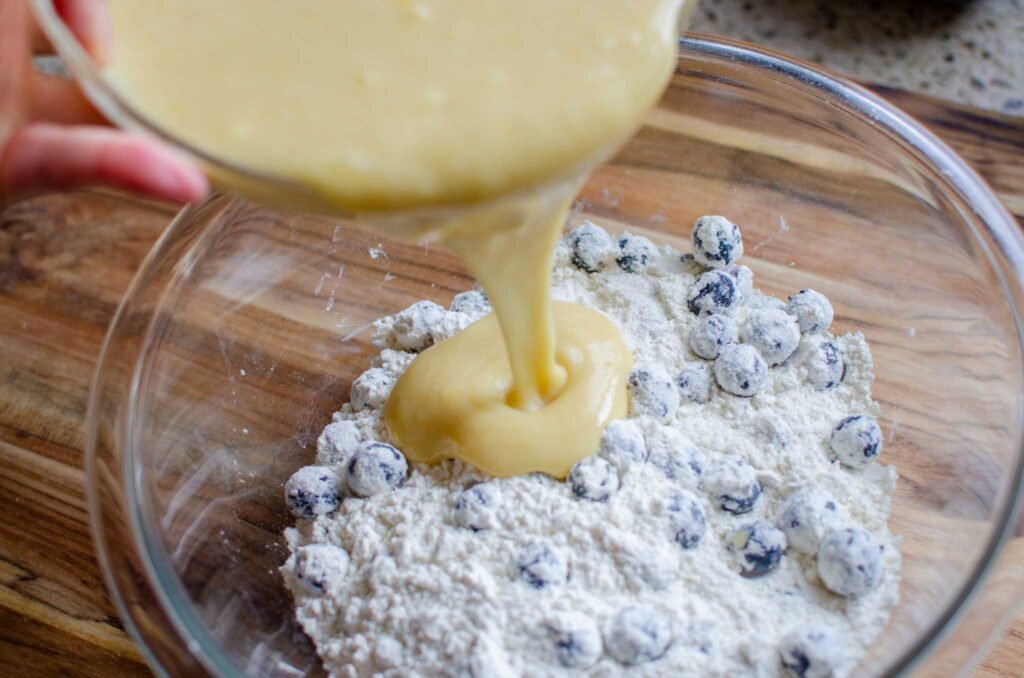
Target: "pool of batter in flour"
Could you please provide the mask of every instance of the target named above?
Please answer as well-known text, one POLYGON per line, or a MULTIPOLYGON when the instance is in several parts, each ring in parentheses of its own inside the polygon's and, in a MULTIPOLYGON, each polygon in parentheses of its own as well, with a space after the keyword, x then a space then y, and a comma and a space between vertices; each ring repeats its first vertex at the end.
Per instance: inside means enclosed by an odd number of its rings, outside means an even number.
POLYGON ((455 296, 448 309, 427 300, 375 323, 376 356, 318 440, 316 465, 298 470, 286 485, 285 498, 298 523, 285 533, 292 554, 281 570, 294 596, 296 617, 333 676, 788 676, 847 676, 881 632, 898 598, 900 553, 887 524, 896 472, 877 461, 883 445, 871 394, 872 358, 863 334, 830 335, 833 310, 828 298, 813 290, 793 290, 787 301, 764 295, 755 287, 738 228, 725 217, 707 216, 692 225, 692 251, 684 254, 632 233, 612 234, 587 221, 558 242, 553 269, 552 297, 598 310, 620 330, 636 363, 629 375, 629 415, 608 425, 594 453, 575 464, 565 481, 539 473, 498 479, 458 461, 412 465, 390 439, 382 413, 392 387, 419 354, 462 332, 491 313, 487 297, 476 289, 455 296))

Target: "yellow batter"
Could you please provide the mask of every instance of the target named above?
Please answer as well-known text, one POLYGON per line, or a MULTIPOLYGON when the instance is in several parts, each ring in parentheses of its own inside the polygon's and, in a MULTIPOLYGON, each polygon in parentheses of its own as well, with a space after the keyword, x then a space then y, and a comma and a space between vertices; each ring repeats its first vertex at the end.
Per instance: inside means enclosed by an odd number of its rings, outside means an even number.
POLYGON ((616 328, 603 315, 583 307, 550 303, 551 254, 579 178, 628 136, 659 97, 675 64, 679 0, 110 0, 116 44, 109 79, 135 108, 190 144, 232 164, 288 180, 340 211, 365 213, 432 207, 474 206, 442 220, 377 218, 407 237, 439 237, 460 255, 491 297, 496 314, 420 355, 395 386, 384 416, 395 443, 415 462, 459 457, 501 477, 540 470, 563 478, 577 460, 596 451, 603 426, 626 412, 625 378, 633 362, 616 328))
POLYGON ((581 305, 554 303, 557 340, 555 355, 564 383, 541 410, 519 410, 508 401, 513 382, 497 321, 493 314, 470 326, 462 333, 427 350, 403 375, 386 407, 385 416, 398 445, 418 461, 434 462, 453 457, 468 459, 483 470, 501 478, 535 470, 563 478, 577 460, 596 452, 606 422, 624 416, 628 400, 623 383, 632 359, 615 326, 607 318, 581 305))

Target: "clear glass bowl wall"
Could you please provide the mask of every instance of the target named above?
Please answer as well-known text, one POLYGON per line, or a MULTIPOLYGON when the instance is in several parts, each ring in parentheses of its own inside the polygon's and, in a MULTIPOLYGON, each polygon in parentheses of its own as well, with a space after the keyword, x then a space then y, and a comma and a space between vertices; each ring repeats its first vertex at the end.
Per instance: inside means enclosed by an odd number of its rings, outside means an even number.
MULTIPOLYGON (((696 38, 684 41, 678 69, 665 98, 633 140, 586 183, 569 226, 587 217, 616 233, 626 228, 686 251, 689 226, 700 214, 725 214, 741 225, 757 287, 780 298, 807 286, 827 294, 836 308, 835 332, 863 331, 873 350, 887 462, 899 470, 890 528, 904 537, 901 603, 856 675, 893 673, 912 665, 959 611, 964 619, 917 672, 948 676, 968 663, 1017 600, 1019 573, 994 567, 998 548, 1014 519, 1021 472, 1021 340, 1018 317, 1022 247, 1013 222, 972 173, 918 126, 867 93, 766 53, 723 42, 696 38)), ((283 214, 232 196, 217 195, 178 216, 142 267, 114 323, 97 376, 90 415, 89 483, 93 522, 105 574, 127 624, 155 664, 173 675, 202 668, 212 673, 269 675, 317 669, 315 654, 292 619, 289 594, 276 570, 288 555, 280 532, 292 522, 282 500, 282 484, 296 468, 312 462, 316 437, 372 355, 368 324, 424 298, 444 304, 474 283, 461 265, 439 247, 396 242, 352 221, 283 214)))

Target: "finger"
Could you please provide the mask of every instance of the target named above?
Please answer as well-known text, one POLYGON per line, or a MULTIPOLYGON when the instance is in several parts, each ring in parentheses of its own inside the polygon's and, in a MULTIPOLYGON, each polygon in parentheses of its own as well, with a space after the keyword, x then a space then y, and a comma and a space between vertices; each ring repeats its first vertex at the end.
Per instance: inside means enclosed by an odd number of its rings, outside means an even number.
POLYGON ((0 203, 44 191, 66 189, 86 185, 102 184, 177 202, 198 200, 208 192, 208 183, 201 171, 166 147, 153 140, 102 127, 65 127, 37 122, 21 130, 10 139, 0 158, 0 203))
POLYGON ((65 124, 104 124, 105 120, 84 95, 72 79, 36 72, 32 72, 30 81, 31 93, 29 114, 30 119, 65 124))
POLYGON ((112 29, 109 12, 106 0, 54 0, 54 7, 57 13, 90 55, 101 65, 106 63, 111 43, 112 29))

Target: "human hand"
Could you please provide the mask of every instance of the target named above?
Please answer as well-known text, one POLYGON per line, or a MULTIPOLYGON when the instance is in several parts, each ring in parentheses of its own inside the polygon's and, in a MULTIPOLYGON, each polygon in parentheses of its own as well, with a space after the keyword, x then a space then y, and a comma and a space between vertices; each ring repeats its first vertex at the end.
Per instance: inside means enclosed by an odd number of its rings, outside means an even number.
MULTIPOLYGON (((0 0, 0 206, 35 193, 86 185, 103 184, 183 203, 201 198, 208 190, 207 180, 199 169, 156 140, 111 128, 71 80, 35 71, 32 61, 33 54, 51 50, 35 22, 25 0, 0 0)), ((54 0, 54 6, 65 23, 93 58, 102 64, 109 36, 109 23, 104 0, 54 0)))

